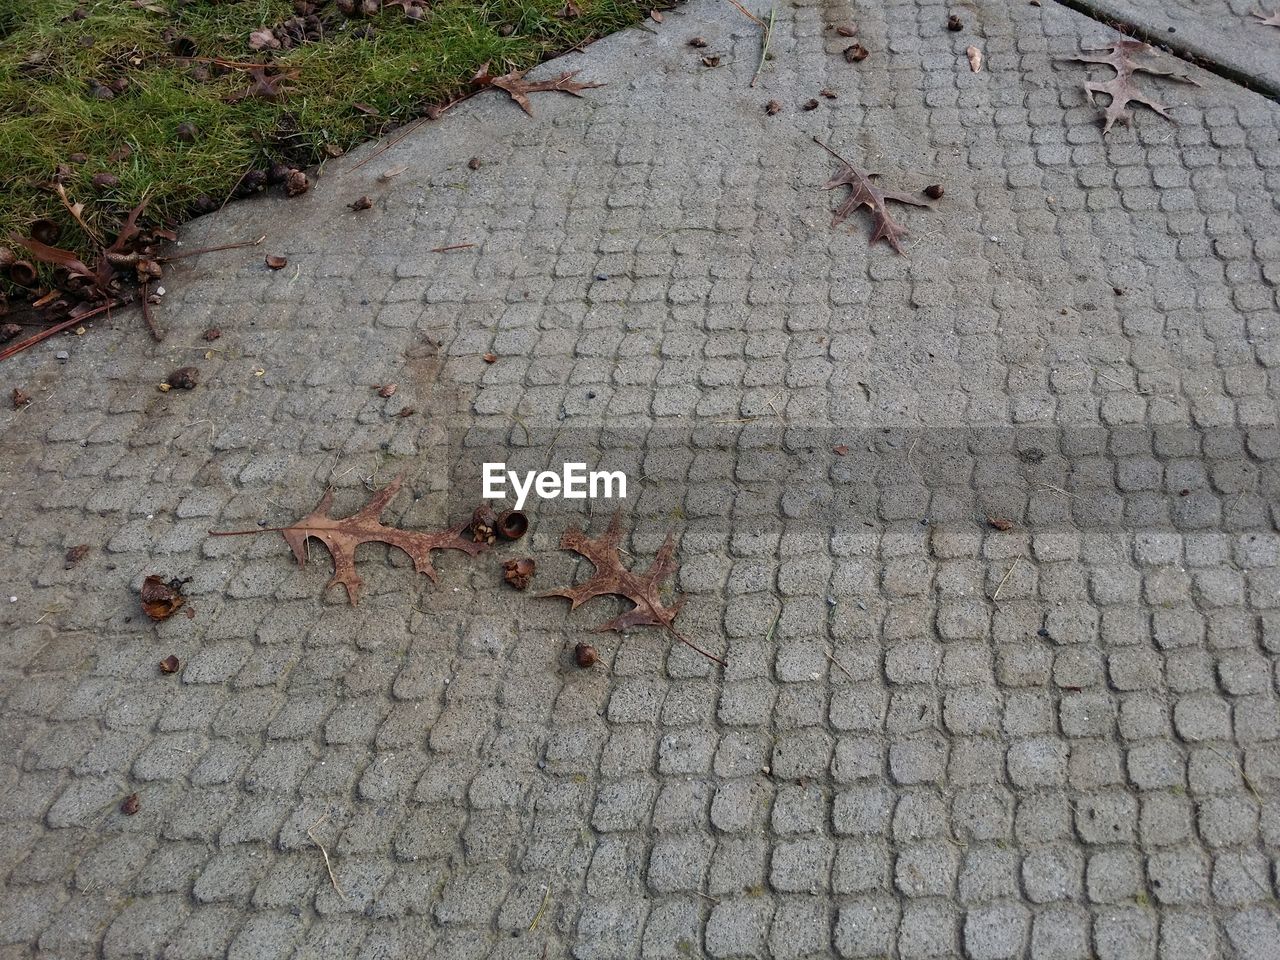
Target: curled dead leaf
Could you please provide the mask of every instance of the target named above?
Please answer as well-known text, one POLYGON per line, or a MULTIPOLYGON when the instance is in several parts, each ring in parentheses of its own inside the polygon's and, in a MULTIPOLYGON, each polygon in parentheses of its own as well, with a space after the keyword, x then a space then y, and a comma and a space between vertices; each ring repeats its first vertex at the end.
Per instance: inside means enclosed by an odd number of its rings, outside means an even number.
POLYGON ((860 42, 856 42, 843 50, 843 55, 847 62, 856 63, 863 61, 869 56, 869 52, 860 42))
POLYGON ((285 184, 287 195, 291 197, 299 195, 306 192, 309 188, 310 184, 306 174, 299 170, 295 169, 291 169, 286 177, 285 184))
POLYGON ((839 456, 846 456, 849 450, 848 446, 844 444, 840 444, 832 448, 834 453, 839 456))
POLYGON ((823 88, 820 92, 820 96, 829 99, 837 99, 837 93, 829 88, 823 88))
POLYGON ((840 37, 850 38, 854 36, 858 33, 858 28, 857 24, 852 23, 843 25, 836 26, 836 32, 840 37))
POLYGON ((153 574, 146 577, 142 586, 140 597, 145 614, 155 621, 163 621, 172 616, 186 602, 181 590, 182 582, 176 578, 166 582, 162 577, 153 574))
POLYGON ((268 254, 265 258, 265 263, 268 268, 272 270, 279 270, 285 268, 288 264, 287 258, 283 256, 268 254))
POLYGON ((220 328, 214 327, 206 329, 202 335, 202 339, 208 342, 212 342, 220 338, 222 335, 220 328))
POLYGON ((482 355, 483 361, 488 364, 492 364, 496 362, 498 358, 497 354, 490 353, 486 353, 482 355))
POLYGON ((396 383, 389 383, 384 385, 378 385, 376 389, 379 396, 383 398, 389 398, 397 392, 398 386, 396 383))
POLYGON ((353 212, 357 212, 370 209, 373 205, 371 198, 366 195, 362 195, 348 205, 353 212))
POLYGON ((471 157, 468 162, 467 165, 470 170, 474 171, 479 170, 483 163, 479 157, 471 157))
POLYGON ((719 66, 721 62, 721 57, 718 55, 714 55, 710 56, 705 56, 701 58, 701 62, 705 67, 712 68, 719 66))
POLYGON ((649 11, 649 17, 656 23, 661 24, 664 19, 663 14, 655 9, 649 11))
POLYGON ((1007 519, 993 515, 989 515, 985 518, 989 526, 998 531, 1008 531, 1014 526, 1013 522, 1007 519))
POLYGON ((535 561, 531 558, 519 558, 505 561, 503 565, 505 582, 518 590, 526 590, 529 586, 536 569, 535 561))
POLYGON ((966 48, 966 55, 972 72, 980 72, 983 64, 983 53, 975 46, 970 46, 966 48))
POLYGON ((166 674, 175 674, 180 668, 180 662, 176 655, 171 654, 163 660, 159 662, 158 667, 161 673, 166 674))
POLYGON ((132 793, 124 798, 120 805, 120 812, 127 816, 132 816, 139 812, 140 808, 140 799, 137 793, 132 793))
POLYGON ((64 556, 64 569, 70 569, 77 564, 87 556, 91 549, 89 544, 80 544, 71 547, 66 552, 64 556))
POLYGON ((765 106, 765 111, 767 115, 772 116, 776 115, 781 111, 782 107, 781 103, 776 100, 770 100, 765 106))
POLYGON ((700 36, 691 37, 687 42, 688 45, 697 49, 701 49, 708 46, 708 41, 704 38, 700 36))
POLYGON ((32 402, 32 397, 20 389, 15 387, 12 393, 12 401, 14 409, 20 409, 32 402))

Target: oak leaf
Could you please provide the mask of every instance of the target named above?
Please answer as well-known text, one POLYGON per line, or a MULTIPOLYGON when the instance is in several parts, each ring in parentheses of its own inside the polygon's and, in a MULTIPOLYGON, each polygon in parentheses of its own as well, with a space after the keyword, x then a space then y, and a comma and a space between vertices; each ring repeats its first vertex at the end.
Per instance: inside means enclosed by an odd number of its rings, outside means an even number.
POLYGON ((678 632, 674 625, 684 601, 680 596, 668 607, 661 598, 662 585, 676 569, 674 536, 669 534, 648 569, 640 575, 623 566, 618 549, 622 534, 620 513, 616 513, 604 534, 592 540, 580 529, 572 527, 561 536, 560 549, 573 551, 589 560, 596 570, 591 577, 579 584, 542 593, 540 597, 562 597, 570 600, 572 610, 594 598, 610 595, 626 598, 633 604, 633 608, 599 625, 597 631, 621 631, 638 626, 665 627, 674 637, 704 656, 718 663, 723 661, 698 647, 678 632))
POLYGON ((874 228, 870 240, 872 244, 883 238, 898 254, 903 252, 901 241, 908 234, 906 229, 891 218, 885 202, 890 200, 915 206, 929 208, 930 204, 911 194, 895 191, 878 189, 873 180, 878 174, 869 172, 843 159, 828 146, 815 138, 816 142, 841 162, 842 168, 824 184, 824 189, 832 189, 842 186, 850 186, 850 194, 836 207, 831 226, 836 226, 843 222, 860 207, 865 206, 872 212, 874 228))
POLYGON ((580 70, 568 71, 554 78, 543 81, 527 81, 523 79, 529 70, 516 70, 501 76, 495 77, 490 74, 488 61, 480 67, 472 82, 479 87, 495 87, 505 92, 530 116, 534 116, 528 94, 539 92, 563 92, 580 97, 582 90, 600 87, 605 84, 592 82, 583 83, 573 80, 580 70))
POLYGON ((1260 24, 1280 27, 1280 9, 1270 15, 1261 9, 1250 13, 1260 24))
POLYGON ((1132 60, 1131 54, 1147 52, 1152 48, 1138 40, 1121 39, 1100 48, 1086 49, 1083 55, 1066 58, 1058 62, 1077 62, 1110 66, 1117 75, 1107 82, 1085 81, 1082 85, 1090 104, 1095 104, 1095 94, 1104 94, 1109 97, 1103 130, 1104 136, 1117 121, 1127 126, 1131 125, 1132 113, 1127 107, 1130 102, 1140 103, 1166 119, 1173 121, 1165 106, 1142 94, 1133 84, 1134 75, 1141 72, 1199 86, 1199 82, 1188 75, 1132 60))
POLYGON ((426 574, 434 583, 438 575, 430 560, 431 551, 455 548, 473 556, 482 551, 485 546, 462 535, 467 523, 439 532, 408 531, 382 524, 378 518, 399 490, 404 479, 402 474, 385 487, 375 492, 366 506, 351 516, 336 519, 328 516, 333 500, 333 489, 328 490, 312 512, 289 527, 280 530, 300 565, 305 565, 307 558, 306 545, 308 538, 315 538, 327 547, 333 559, 334 574, 325 589, 337 584, 345 586, 350 604, 357 605, 363 580, 355 571, 355 550, 362 543, 381 542, 399 548, 413 559, 416 572, 426 574))

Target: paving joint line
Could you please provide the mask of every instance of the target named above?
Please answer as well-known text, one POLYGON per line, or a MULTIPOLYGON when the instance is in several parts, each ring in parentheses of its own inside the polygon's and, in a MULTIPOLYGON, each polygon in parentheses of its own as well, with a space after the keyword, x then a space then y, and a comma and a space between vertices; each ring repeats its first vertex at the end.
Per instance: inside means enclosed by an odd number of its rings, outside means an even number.
POLYGON ((1276 103, 1280 103, 1280 82, 1261 79, 1217 61, 1171 38, 1169 34, 1155 32, 1129 20, 1121 19, 1097 9, 1085 0, 1052 0, 1058 5, 1085 16, 1132 38, 1140 40, 1198 68, 1276 103))

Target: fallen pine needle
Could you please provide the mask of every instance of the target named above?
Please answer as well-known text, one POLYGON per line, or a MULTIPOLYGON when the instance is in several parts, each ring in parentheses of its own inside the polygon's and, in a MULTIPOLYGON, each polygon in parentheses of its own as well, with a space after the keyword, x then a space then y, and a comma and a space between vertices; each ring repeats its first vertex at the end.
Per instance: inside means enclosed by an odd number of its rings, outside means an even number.
POLYGON ((743 14, 761 27, 765 27, 765 22, 750 12, 737 0, 727 0, 743 14))
POLYGON ((113 308, 124 305, 127 301, 121 300, 113 300, 108 303, 59 323, 35 335, 12 346, 0 351, 0 362, 58 333, 77 325, 90 318, 113 308))
POLYGON ((834 665, 852 682, 856 682, 855 678, 833 654, 828 650, 826 654, 827 659, 834 665))
POLYGON ((528 929, 529 932, 534 931, 538 925, 545 911, 549 901, 550 888, 549 885, 545 885, 541 904, 528 929))
POLYGON ((207 253, 256 246, 260 244, 267 238, 265 234, 254 240, 239 242, 202 248, 171 255, 156 258, 158 262, 171 262, 207 253))
POLYGON ((1021 561, 1022 557, 1016 557, 1004 576, 998 585, 992 597, 993 602, 998 601, 1001 591, 1016 569, 1021 561))
POLYGON ((335 890, 344 901, 348 899, 341 887, 332 868, 330 857, 328 852, 315 836, 313 832, 326 818, 328 814, 324 814, 306 831, 306 835, 321 852, 331 884, 335 890))
POLYGON ((429 252, 439 253, 462 249, 474 248, 477 244, 468 242, 467 243, 463 243, 444 246, 431 249, 429 252))

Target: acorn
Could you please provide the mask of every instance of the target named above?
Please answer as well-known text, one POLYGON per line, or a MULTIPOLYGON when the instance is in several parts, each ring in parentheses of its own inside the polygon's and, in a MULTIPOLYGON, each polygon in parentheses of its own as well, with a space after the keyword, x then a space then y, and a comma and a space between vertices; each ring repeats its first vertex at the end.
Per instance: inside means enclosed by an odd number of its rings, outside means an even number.
POLYGON ((7 266, 6 271, 9 280, 17 286, 30 287, 35 285, 37 278, 36 268, 30 262, 23 260, 15 260, 7 266))
POLYGON ((574 657, 576 665, 583 669, 591 668, 599 659, 597 650, 593 645, 585 643, 577 643, 574 649, 574 657))
POLYGON ((940 184, 934 184, 926 187, 923 192, 931 199, 936 200, 942 198, 945 192, 944 187, 940 184))
POLYGON ((39 218, 31 222, 28 227, 30 236, 36 240, 47 245, 53 245, 57 240, 61 232, 61 227, 52 220, 45 218, 39 218))
POLYGON ((495 538, 495 531, 498 521, 495 512, 488 503, 483 503, 474 510, 471 521, 470 528, 474 542, 493 544, 495 538))
POLYGON ((529 523, 527 516, 522 512, 517 510, 507 510, 497 517, 495 530, 506 540, 517 540, 524 536, 528 529, 529 523))
POLYGON ((531 558, 510 559, 503 563, 504 577, 505 581, 517 590, 527 590, 536 568, 536 562, 531 558))
POLYGON ((120 179, 114 175, 109 173, 104 172, 95 175, 91 181, 94 187, 100 190, 111 189, 120 186, 120 179))

